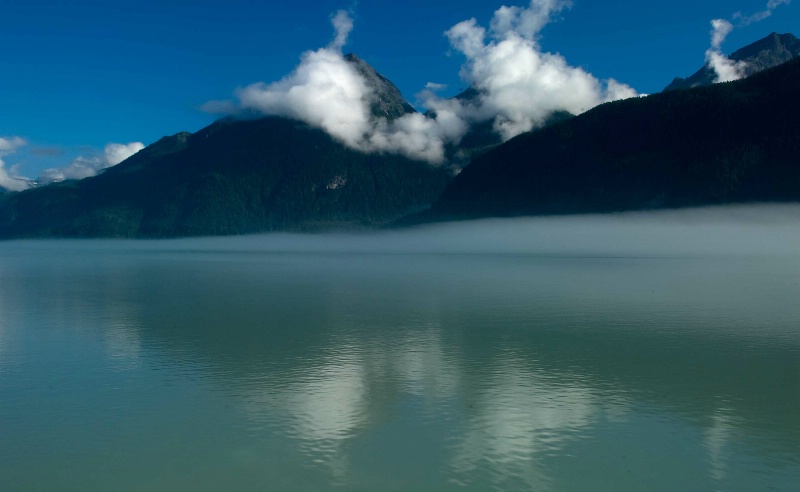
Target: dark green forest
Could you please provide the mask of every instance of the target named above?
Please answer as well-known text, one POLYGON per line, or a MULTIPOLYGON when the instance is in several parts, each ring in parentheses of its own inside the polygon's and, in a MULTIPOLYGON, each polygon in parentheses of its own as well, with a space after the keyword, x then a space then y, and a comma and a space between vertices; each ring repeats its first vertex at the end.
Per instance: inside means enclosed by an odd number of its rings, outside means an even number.
POLYGON ((323 132, 301 123, 279 118, 264 118, 250 121, 221 120, 194 134, 181 134, 164 138, 116 166, 97 176, 78 181, 69 181, 2 196, 0 208, 0 237, 161 237, 238 234, 277 230, 305 231, 336 228, 360 228, 380 225, 427 206, 441 193, 449 179, 450 172, 396 155, 365 154, 345 147, 323 132))
MULTIPOLYGON (((381 227, 391 223, 402 224, 483 217, 606 212, 686 207, 732 203, 800 201, 800 58, 736 82, 674 91, 601 105, 581 115, 555 114, 547 127, 518 136, 500 146, 488 123, 476 126, 449 154, 475 157, 454 179, 450 166, 436 167, 397 155, 367 154, 347 148, 322 131, 285 118, 223 119, 194 134, 182 133, 164 138, 96 177, 52 184, 20 192, 0 193, 0 237, 138 237, 145 238, 256 233, 267 231, 309 231, 381 227)), ((382 95, 372 113, 393 118, 412 111, 392 84, 354 57, 354 61, 382 95)))
POLYGON ((538 131, 521 135, 478 157, 461 172, 429 211, 415 218, 412 222, 480 217, 604 212, 684 207, 731 203, 800 201, 800 92, 800 60, 796 60, 740 81, 692 89, 672 91, 647 97, 604 104, 584 114, 538 131))

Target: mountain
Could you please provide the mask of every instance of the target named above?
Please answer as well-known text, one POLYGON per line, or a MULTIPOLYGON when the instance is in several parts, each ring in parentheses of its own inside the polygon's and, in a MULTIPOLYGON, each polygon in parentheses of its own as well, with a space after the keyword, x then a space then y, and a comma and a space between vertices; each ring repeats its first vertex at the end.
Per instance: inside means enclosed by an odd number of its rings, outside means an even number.
MULTIPOLYGON (((247 120, 222 119, 194 134, 182 133, 164 138, 99 175, 78 181, 65 181, 20 192, 0 194, 0 237, 164 237, 250 233, 274 230, 304 231, 348 227, 369 227, 387 223, 403 215, 427 207, 436 199, 451 178, 451 172, 397 155, 365 154, 348 148, 319 129, 286 118, 270 117, 247 120)), ((353 55, 349 58, 364 74, 375 93, 372 111, 391 118, 413 111, 394 85, 353 55)))
POLYGON ((772 201, 800 201, 800 77, 800 58, 740 81, 681 91, 674 91, 604 104, 581 115, 540 130, 521 135, 477 158, 459 174, 429 211, 405 222, 411 222, 501 216, 603 212, 696 206, 737 202, 772 201))
MULTIPOLYGON (((459 169, 464 167, 473 159, 483 153, 494 148, 503 143, 502 137, 494 129, 494 119, 473 123, 457 145, 451 143, 446 146, 446 157, 451 166, 459 169)), ((479 90, 473 87, 469 87, 452 98, 466 104, 477 104, 477 100, 481 94, 479 90)), ((564 109, 553 113, 547 117, 541 127, 543 128, 575 116, 564 109)), ((436 117, 435 109, 426 113, 426 117, 436 117)))
POLYGON ((416 111, 403 97, 398 88, 390 81, 381 75, 370 65, 352 53, 344 56, 345 60, 355 67, 366 82, 367 86, 373 91, 374 97, 370 107, 372 115, 376 117, 383 117, 390 121, 409 113, 415 113, 416 111))
MULTIPOLYGON (((749 76, 759 72, 779 65, 800 56, 800 40, 791 34, 781 34, 773 33, 764 38, 732 53, 729 58, 734 61, 747 63, 744 75, 749 76)), ((663 91, 667 91, 712 85, 716 77, 715 71, 707 66, 705 66, 688 78, 675 78, 663 91)))

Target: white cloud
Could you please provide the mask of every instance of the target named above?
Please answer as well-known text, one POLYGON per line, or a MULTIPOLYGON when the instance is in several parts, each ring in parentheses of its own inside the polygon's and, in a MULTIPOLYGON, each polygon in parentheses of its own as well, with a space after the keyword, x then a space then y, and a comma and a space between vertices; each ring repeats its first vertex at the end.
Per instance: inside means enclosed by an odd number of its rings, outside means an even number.
POLYGON ((528 8, 502 6, 495 13, 491 23, 491 29, 496 35, 504 36, 510 33, 515 33, 527 39, 534 39, 539 33, 551 20, 553 15, 571 7, 573 3, 569 0, 532 0, 528 8))
POLYGON ((259 82, 234 91, 237 101, 210 101, 203 106, 204 111, 230 114, 253 112, 296 119, 323 130, 349 147, 362 151, 398 153, 435 164, 443 163, 446 144, 459 142, 472 123, 493 120, 495 130, 505 139, 539 126, 554 112, 560 110, 581 113, 603 102, 638 95, 632 88, 613 80, 602 82, 581 69, 570 66, 561 55, 541 52, 536 38, 540 30, 557 14, 572 5, 568 0, 532 0, 528 7, 501 7, 494 15, 489 33, 473 19, 459 23, 445 33, 454 48, 468 58, 461 71, 462 78, 481 93, 475 101, 461 101, 438 98, 433 92, 444 88, 440 84, 428 83, 425 91, 418 95, 435 116, 427 118, 420 114, 407 114, 392 121, 372 115, 370 108, 374 90, 361 74, 341 54, 354 23, 346 12, 340 11, 332 18, 335 34, 333 41, 326 47, 304 53, 297 68, 284 79, 270 84, 259 82))
POLYGON ((382 118, 376 121, 376 125, 366 141, 366 151, 398 152, 415 159, 427 161, 433 163, 439 163, 443 161, 445 141, 450 139, 444 133, 445 129, 438 125, 437 121, 421 114, 417 113, 406 115, 394 121, 390 122, 382 118))
POLYGON ((340 51, 347 42, 349 35, 353 28, 354 24, 352 19, 346 11, 341 10, 336 13, 332 19, 332 23, 335 29, 336 33, 334 40, 330 43, 329 47, 334 50, 340 51))
MULTIPOLYGON (((68 179, 81 179, 96 175, 102 170, 118 164, 144 148, 144 144, 140 142, 133 142, 128 144, 109 143, 105 147, 102 154, 89 156, 78 156, 68 165, 63 167, 46 169, 36 181, 43 183, 49 183, 61 181, 68 179)), ((27 141, 19 137, 12 137, 6 138, 0 137, 0 186, 11 191, 22 191, 35 185, 34 181, 20 175, 17 166, 6 168, 2 157, 15 153, 20 148, 27 145, 27 141)))
POLYGON ((553 15, 569 7, 571 2, 563 0, 532 0, 527 8, 501 6, 495 13, 488 32, 473 19, 459 23, 445 33, 453 47, 468 58, 461 71, 461 77, 480 93, 476 101, 467 102, 459 113, 469 121, 494 119, 494 128, 505 140, 542 125, 553 112, 563 110, 576 114, 582 113, 603 102, 637 96, 636 90, 615 80, 601 81, 581 68, 571 66, 562 55, 543 52, 538 42, 539 31, 551 21, 553 15))
POLYGON ((300 64, 293 73, 282 80, 271 84, 258 83, 236 90, 240 108, 248 110, 255 110, 264 114, 295 118, 322 129, 352 147, 358 147, 369 129, 369 108, 367 101, 371 92, 362 76, 343 57, 340 52, 328 47, 303 54, 300 64))
POLYGON ((469 20, 460 22, 448 30, 445 34, 448 38, 452 46, 469 58, 476 57, 481 53, 485 46, 485 39, 486 33, 485 29, 477 24, 477 20, 473 18, 469 20))
MULTIPOLYGON (((728 35, 734 30, 734 26, 730 21, 723 19, 715 19, 710 22, 712 26, 711 37, 711 46, 706 52, 706 64, 716 73, 715 83, 738 80, 746 76, 747 63, 732 60, 722 53, 721 46, 728 35)), ((745 15, 740 12, 734 14, 733 19, 738 21, 738 27, 743 27, 763 20, 771 16, 774 10, 782 5, 790 3, 791 0, 768 0, 765 9, 750 15, 745 15)))
POLYGON ((17 136, 5 138, 0 137, 0 155, 7 155, 14 152, 21 147, 27 144, 27 141, 17 136))
POLYGON ((366 152, 383 152, 400 153, 414 159, 437 163, 443 161, 446 130, 438 128, 436 121, 417 114, 410 114, 393 121, 371 115, 370 105, 374 92, 365 79, 341 53, 353 24, 347 12, 340 11, 331 19, 335 29, 335 37, 327 47, 304 53, 299 64, 292 73, 280 81, 269 84, 257 83, 238 89, 235 94, 238 101, 212 101, 203 106, 205 111, 232 113, 247 111, 296 119, 323 130, 349 147, 366 152))
POLYGON ((707 66, 715 72, 716 76, 714 81, 715 83, 732 81, 740 79, 745 76, 747 65, 745 62, 737 61, 732 60, 722 53, 721 46, 734 27, 729 21, 722 19, 715 19, 711 21, 712 28, 711 35, 711 47, 707 50, 705 55, 707 66))
POLYGON ((310 125, 324 130, 350 147, 359 148, 363 146, 364 138, 370 127, 369 99, 371 92, 364 79, 344 58, 341 51, 353 26, 353 22, 345 11, 340 11, 331 19, 336 32, 334 39, 327 47, 304 53, 299 64, 291 74, 279 81, 269 84, 259 82, 236 90, 237 103, 230 101, 211 101, 202 107, 207 112, 235 113, 242 111, 254 111, 267 115, 281 116, 304 121, 310 125))
POLYGON ((79 156, 72 161, 69 165, 59 168, 52 168, 45 170, 39 180, 44 183, 56 182, 68 179, 82 179, 96 175, 102 170, 116 165, 143 149, 145 147, 143 143, 139 142, 133 142, 128 144, 110 143, 106 145, 101 155, 85 156, 79 156))
POLYGON ((145 145, 141 142, 134 142, 126 144, 110 143, 105 146, 103 157, 108 167, 114 166, 122 162, 145 148, 145 145))
POLYGON ((726 82, 738 80, 744 77, 747 66, 746 62, 732 60, 717 50, 709 49, 706 53, 706 59, 707 65, 716 72, 715 83, 726 82))
POLYGON ((433 91, 438 91, 443 90, 447 88, 447 85, 433 82, 429 82, 425 85, 425 89, 433 91))
POLYGON ((745 15, 739 12, 733 15, 734 19, 739 21, 739 26, 746 26, 763 20, 771 16, 774 10, 780 6, 785 4, 789 4, 792 0, 769 0, 764 10, 755 13, 750 15, 745 15))
POLYGON ((728 21, 723 19, 715 19, 711 21, 712 28, 711 35, 711 47, 714 49, 720 49, 722 44, 728 35, 734 28, 732 24, 728 21))
MULTIPOLYGON (((637 92, 630 87, 614 80, 601 81, 581 68, 571 66, 562 55, 543 52, 538 41, 540 31, 558 14, 571 6, 570 0, 531 0, 527 7, 503 6, 495 12, 488 31, 473 18, 456 24, 445 33, 452 47, 463 54, 467 59, 460 72, 462 79, 479 93, 474 100, 452 102, 431 98, 428 103, 439 115, 449 111, 451 127, 455 128, 452 119, 461 118, 463 128, 480 121, 493 121, 494 130, 505 140, 540 126, 555 112, 562 110, 580 114, 604 102, 636 96, 637 92)), ((450 132, 460 138, 456 132, 450 132)))
POLYGON ((31 181, 28 179, 19 175, 17 166, 6 168, 5 163, 2 158, 5 156, 15 153, 18 149, 26 145, 27 141, 21 137, 16 136, 12 137, 0 137, 0 187, 4 188, 10 191, 21 191, 31 186, 31 181))

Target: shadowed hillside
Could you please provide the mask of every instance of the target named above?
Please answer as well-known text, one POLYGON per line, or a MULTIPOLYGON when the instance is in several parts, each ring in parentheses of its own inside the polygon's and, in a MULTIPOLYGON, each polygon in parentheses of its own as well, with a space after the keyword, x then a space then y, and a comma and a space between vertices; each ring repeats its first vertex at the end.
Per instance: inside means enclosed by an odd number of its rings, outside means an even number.
POLYGON ((439 195, 449 178, 446 171, 396 155, 364 154, 345 147, 323 132, 301 123, 280 118, 265 118, 251 121, 221 120, 192 135, 184 133, 163 139, 100 175, 79 181, 69 181, 16 193, 0 194, 0 236, 5 237, 164 237, 194 235, 238 234, 274 230, 308 230, 379 225, 429 205, 439 195))
MULTIPOLYGON (((303 231, 378 226, 429 206, 439 195, 451 177, 451 172, 397 155, 363 153, 349 148, 322 131, 299 122, 278 117, 254 118, 247 120, 223 119, 194 134, 184 133, 164 138, 99 175, 79 181, 66 181, 15 193, 0 193, 0 237, 162 237, 237 234, 277 230, 303 231)), ((355 67, 371 90, 371 115, 391 120, 415 111, 391 82, 353 54, 344 58, 355 67)))
POLYGON ((541 130, 522 135, 479 157, 460 173, 428 214, 414 220, 439 220, 476 217, 601 212, 694 206, 738 202, 800 200, 800 95, 797 90, 800 80, 800 59, 740 81, 605 104, 582 115, 541 130))

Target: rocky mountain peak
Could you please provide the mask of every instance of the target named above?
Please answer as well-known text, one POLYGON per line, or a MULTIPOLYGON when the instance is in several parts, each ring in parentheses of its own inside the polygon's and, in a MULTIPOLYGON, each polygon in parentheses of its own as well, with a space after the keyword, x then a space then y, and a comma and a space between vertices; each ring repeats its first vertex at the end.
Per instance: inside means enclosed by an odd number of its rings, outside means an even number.
POLYGON ((363 60, 351 53, 344 56, 345 60, 353 65, 358 72, 364 77, 368 85, 373 91, 373 99, 371 102, 371 112, 373 116, 386 118, 390 121, 409 113, 415 113, 416 111, 403 97, 398 88, 389 80, 376 71, 373 67, 363 60))
MULTIPOLYGON (((779 34, 774 32, 764 38, 733 52, 729 57, 732 60, 746 63, 745 77, 779 65, 800 56, 800 39, 789 33, 779 34)), ((688 78, 676 78, 663 90, 666 91, 712 85, 717 76, 711 68, 705 66, 688 78)))

